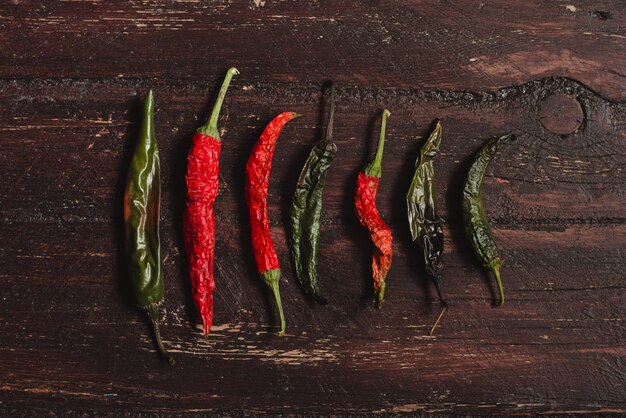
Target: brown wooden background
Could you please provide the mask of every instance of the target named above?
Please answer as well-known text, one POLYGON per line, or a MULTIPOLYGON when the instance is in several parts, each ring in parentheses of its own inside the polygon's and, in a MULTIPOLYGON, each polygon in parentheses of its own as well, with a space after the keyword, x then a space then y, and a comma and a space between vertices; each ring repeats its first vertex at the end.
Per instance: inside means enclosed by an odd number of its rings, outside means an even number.
POLYGON ((622 1, 326 1, 38 1, 12 0, 0 4, 0 412, 4 415, 123 415, 308 413, 529 414, 585 413, 626 414, 625 279, 626 4, 622 1), (155 88, 157 133, 162 152, 164 186, 162 228, 167 297, 162 333, 179 364, 171 368, 158 360, 147 324, 130 299, 121 252, 121 200, 123 181, 139 122, 139 100, 149 88, 155 88), (220 125, 225 128, 218 201, 216 322, 209 339, 203 339, 190 298, 181 236, 185 159, 193 131, 203 122, 225 70, 233 64, 241 70, 228 95, 220 125), (330 78, 339 82, 335 135, 339 150, 325 189, 319 272, 322 290, 331 302, 324 308, 307 301, 295 283, 287 249, 285 223, 296 176, 320 130, 322 84, 330 78), (452 309, 435 337, 425 336, 439 306, 407 233, 404 198, 417 152, 434 119, 440 117, 446 134, 436 165, 442 215, 447 219, 445 285, 452 309), (305 114, 285 128, 275 156, 269 198, 272 232, 283 269, 282 290, 288 324, 287 337, 275 337, 276 316, 267 291, 254 272, 243 195, 243 169, 253 143, 272 116, 287 109, 305 114), (458 196, 473 153, 490 137, 511 131, 520 139, 497 156, 485 181, 485 203, 506 262, 503 272, 507 298, 504 308, 493 308, 493 280, 476 263, 461 230, 458 196), (391 112, 378 206, 395 233, 394 260, 388 279, 388 300, 382 311, 374 311, 370 291, 368 238, 353 215, 352 194, 357 171, 371 156, 378 128, 378 114, 386 106, 391 112))

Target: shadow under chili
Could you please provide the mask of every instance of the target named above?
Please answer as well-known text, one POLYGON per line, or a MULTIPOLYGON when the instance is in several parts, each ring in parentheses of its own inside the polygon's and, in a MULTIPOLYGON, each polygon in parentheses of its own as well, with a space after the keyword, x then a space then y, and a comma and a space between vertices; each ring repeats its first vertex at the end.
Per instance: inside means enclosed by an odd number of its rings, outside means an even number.
POLYGON ((142 97, 138 95, 127 100, 127 120, 128 124, 124 134, 124 142, 119 165, 117 171, 116 180, 114 188, 114 195, 111 212, 113 216, 112 220, 113 224, 115 237, 116 253, 117 290, 121 300, 126 307, 136 307, 137 303, 131 286, 127 260, 125 238, 124 203, 124 198, 128 173, 133 154, 138 136, 143 115, 143 104, 142 97))
MULTIPOLYGON (((193 299, 193 292, 189 275, 189 269, 188 260, 184 243, 183 220, 186 203, 186 190, 187 190, 185 178, 187 167, 187 156, 192 144, 192 139, 195 133, 195 129, 190 129, 183 132, 175 139, 175 143, 172 149, 172 159, 170 167, 171 199, 173 232, 174 236, 175 244, 179 250, 179 254, 180 262, 175 263, 178 269, 177 276, 180 282, 184 300, 184 311, 189 322, 195 324, 202 323, 200 316, 195 307, 193 299)), ((208 112, 208 104, 202 112, 208 112)))
MULTIPOLYGON (((399 227, 394 230, 394 240, 406 250, 411 279, 416 281, 420 286, 424 303, 420 304, 419 308, 424 310, 425 314, 429 314, 436 309, 440 309, 434 286, 424 263, 423 250, 418 243, 413 242, 408 219, 406 196, 412 181, 415 171, 415 163, 419 156, 421 148, 436 125, 436 121, 434 121, 419 141, 415 140, 405 158, 400 169, 400 173, 394 186, 392 219, 399 227)), ((435 188, 439 190, 436 183, 435 188)))

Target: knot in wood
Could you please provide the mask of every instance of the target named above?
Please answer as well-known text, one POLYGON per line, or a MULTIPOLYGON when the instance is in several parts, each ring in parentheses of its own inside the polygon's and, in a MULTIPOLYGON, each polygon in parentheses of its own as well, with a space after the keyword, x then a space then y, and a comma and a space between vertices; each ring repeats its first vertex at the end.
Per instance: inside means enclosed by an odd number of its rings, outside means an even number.
POLYGON ((549 96, 540 103, 538 114, 538 120, 544 128, 553 133, 559 135, 567 135, 575 132, 581 129, 584 124, 584 114, 581 105, 574 95, 564 94, 560 93, 549 96))

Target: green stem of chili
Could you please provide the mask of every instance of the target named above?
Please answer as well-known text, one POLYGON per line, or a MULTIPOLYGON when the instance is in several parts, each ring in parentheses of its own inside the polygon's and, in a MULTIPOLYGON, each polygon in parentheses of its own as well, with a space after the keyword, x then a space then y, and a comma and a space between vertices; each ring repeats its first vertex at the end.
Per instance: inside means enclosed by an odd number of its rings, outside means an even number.
POLYGON ((500 298, 500 299, 496 304, 496 306, 502 306, 504 303, 504 292, 499 270, 499 265, 494 265, 493 267, 492 265, 492 270, 495 276, 499 292, 500 298))
POLYGON ((284 336, 286 328, 286 323, 282 306, 279 288, 279 281, 273 281, 270 285, 271 289, 273 293, 276 305, 277 306, 280 318, 280 330, 277 336, 284 336))
POLYGON ((143 307, 149 318, 152 324, 157 345, 159 352, 168 363, 168 364, 173 365, 175 364, 175 360, 169 354, 164 347, 161 339, 159 325, 159 312, 158 305, 154 303, 151 303, 143 307))
POLYGON ((384 297, 385 293, 386 284, 384 281, 382 282, 380 290, 377 295, 376 306, 375 304, 376 309, 380 309, 381 308, 383 304, 385 299, 384 297))
POLYGON ((385 134, 387 118, 392 114, 386 108, 383 112, 380 133, 376 154, 374 160, 369 164, 365 167, 364 173, 368 176, 377 177, 381 177, 382 173, 381 166, 384 148, 385 134))
POLYGON ((333 136, 333 129, 335 106, 335 88, 334 84, 330 87, 331 93, 330 102, 329 119, 327 124, 326 131, 324 141, 326 143, 332 142, 333 136))
POLYGON ((239 72, 236 68, 232 67, 227 72, 209 119, 206 124, 198 129, 198 132, 216 139, 220 141, 220 135, 217 127, 220 111, 230 83, 233 76, 239 74, 239 72))

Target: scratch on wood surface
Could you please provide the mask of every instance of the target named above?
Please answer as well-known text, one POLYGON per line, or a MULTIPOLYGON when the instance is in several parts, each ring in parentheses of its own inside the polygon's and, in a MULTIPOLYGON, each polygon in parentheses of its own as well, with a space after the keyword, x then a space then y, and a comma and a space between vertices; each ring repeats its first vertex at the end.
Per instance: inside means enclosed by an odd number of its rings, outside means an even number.
POLYGON ((422 404, 418 404, 412 403, 414 404, 407 404, 395 406, 392 408, 391 412, 398 413, 408 413, 420 411, 426 409, 426 406, 422 404))
POLYGON ((25 392, 37 394, 55 394, 71 396, 90 397, 98 397, 102 395, 89 392, 83 392, 71 391, 60 389, 55 389, 47 387, 19 387, 13 386, 5 385, 0 387, 0 391, 10 391, 25 392))

